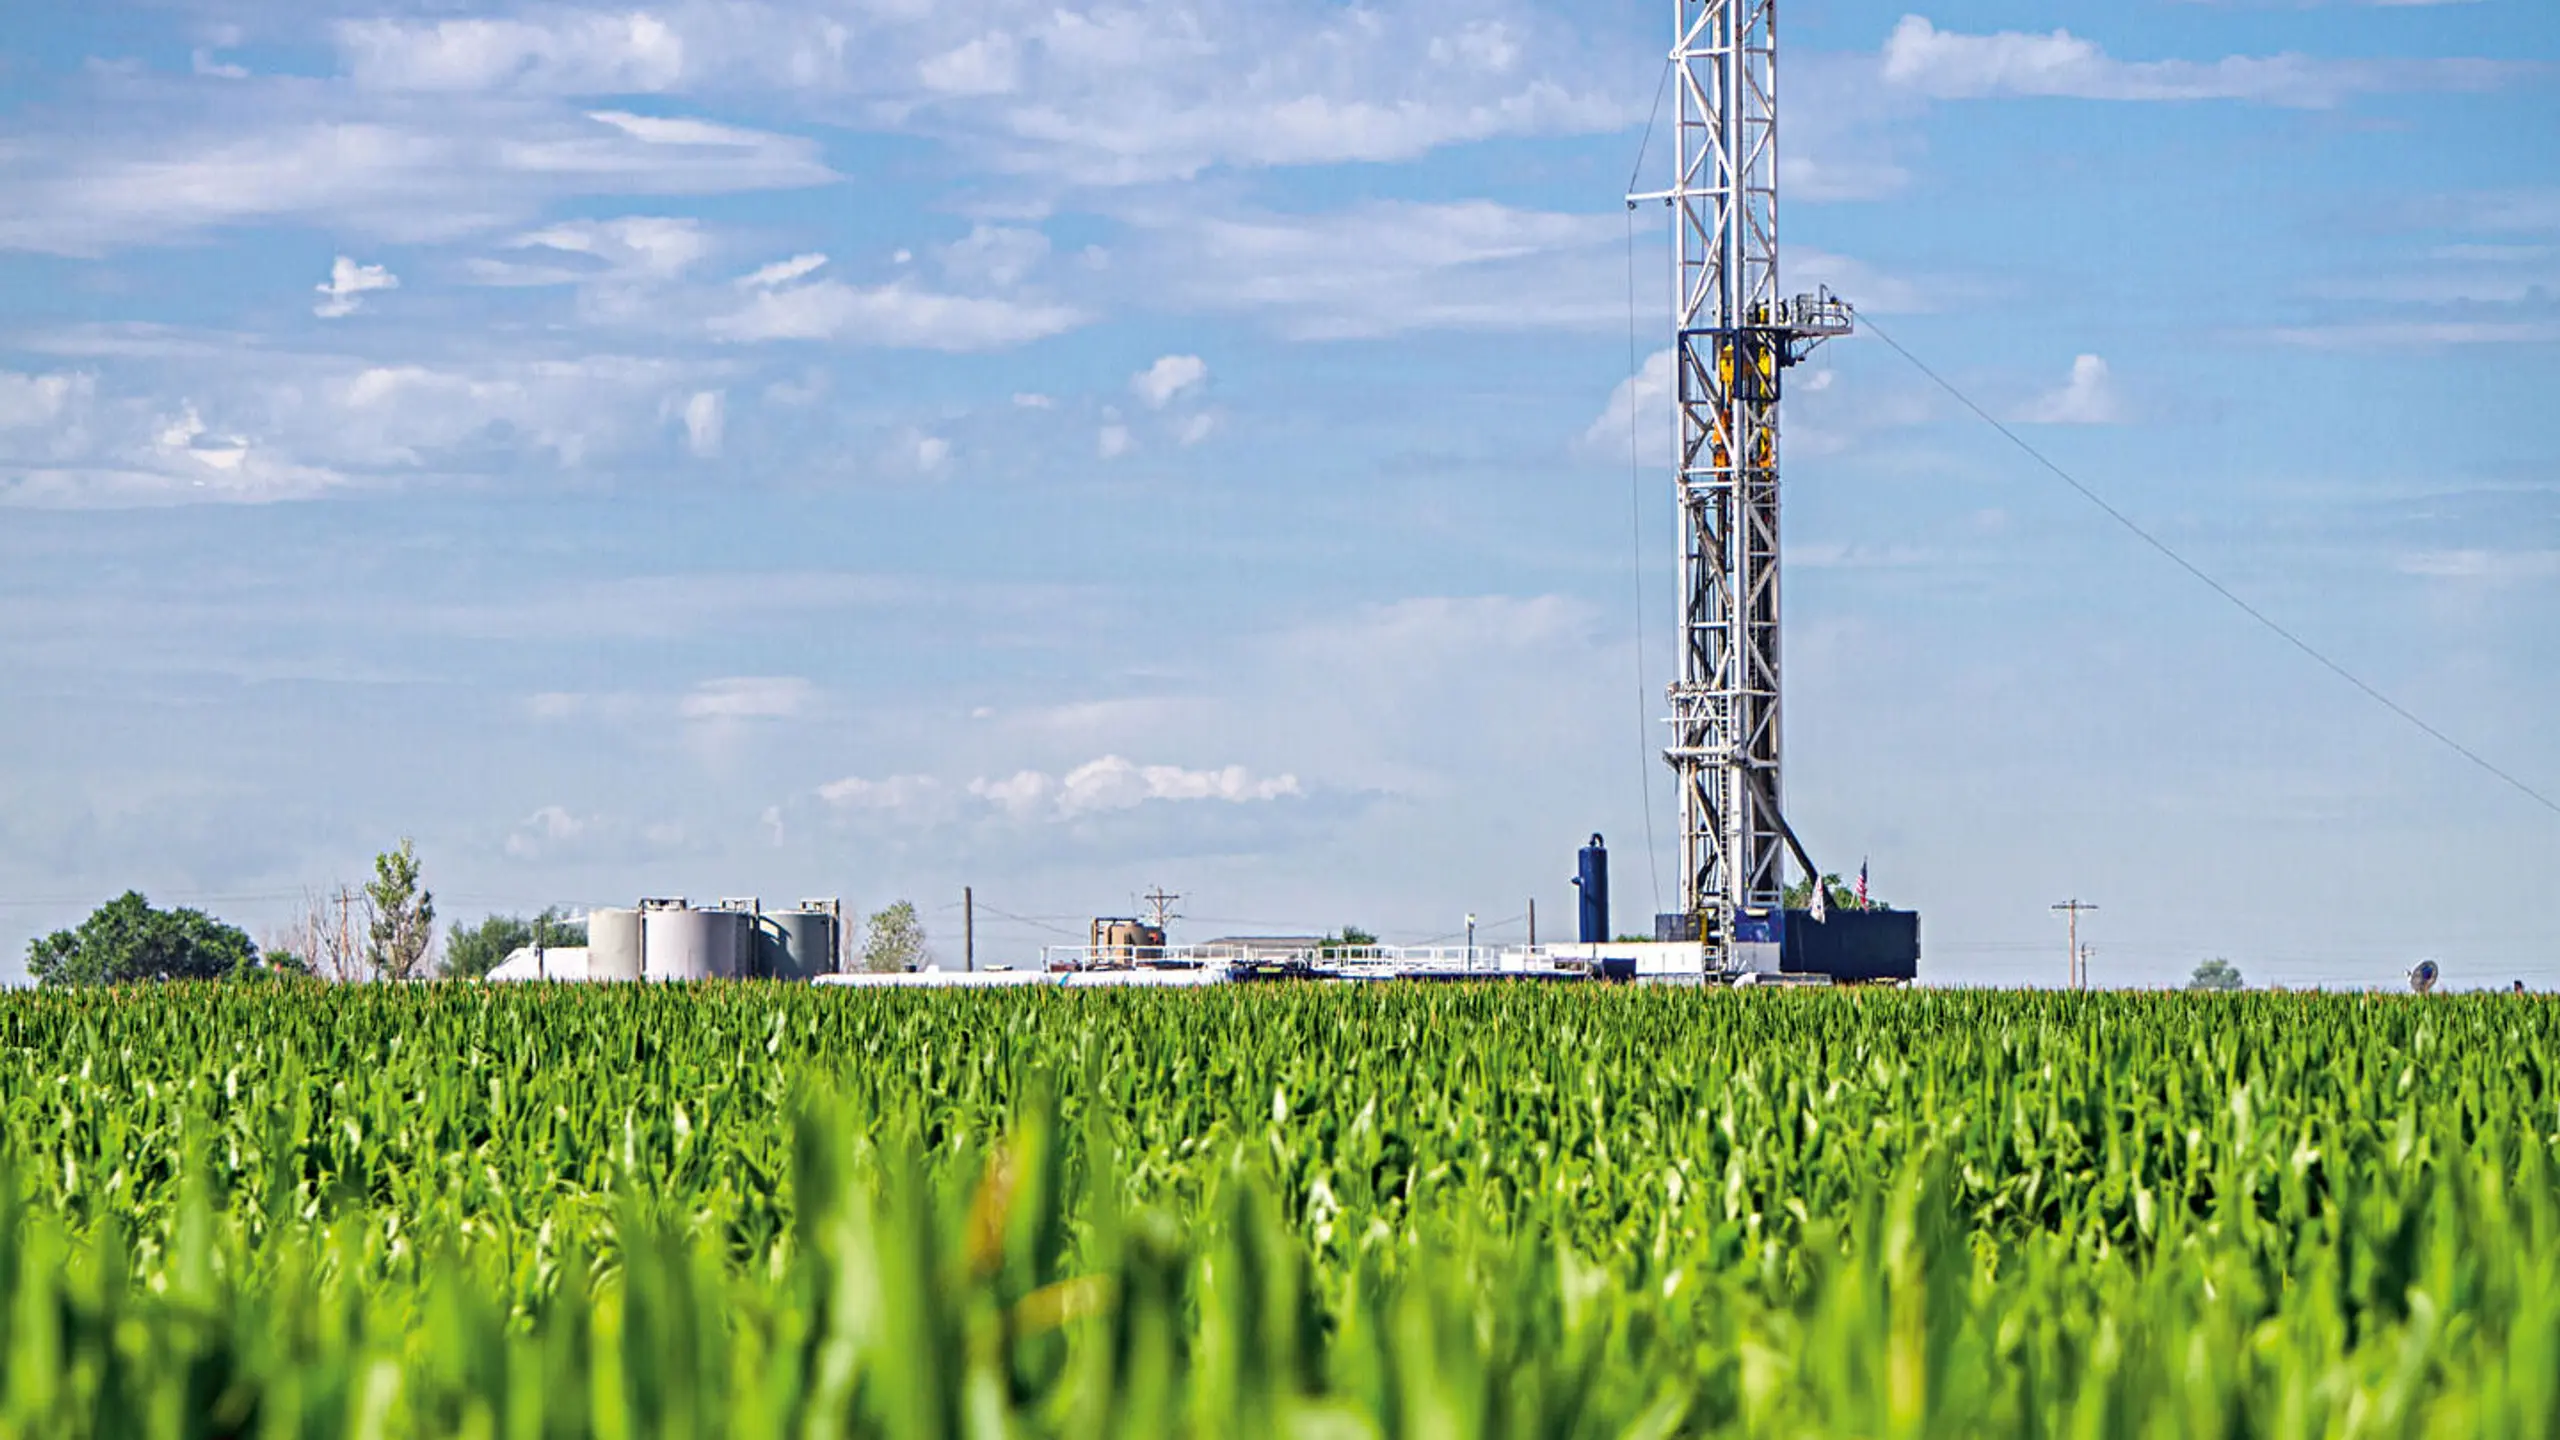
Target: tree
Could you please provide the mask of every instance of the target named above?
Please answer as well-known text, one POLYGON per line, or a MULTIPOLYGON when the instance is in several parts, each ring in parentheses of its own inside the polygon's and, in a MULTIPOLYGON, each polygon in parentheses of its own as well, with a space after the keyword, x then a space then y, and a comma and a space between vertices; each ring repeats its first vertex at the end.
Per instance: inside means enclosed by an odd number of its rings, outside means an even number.
POLYGON ((433 896, 419 885, 420 869, 412 841, 404 837, 397 849, 375 857, 375 878, 364 887, 372 919, 367 932, 366 960, 378 977, 402 982, 422 975, 434 933, 433 896))
POLYGON ((1380 942, 1375 934, 1357 926, 1345 925, 1331 935, 1323 938, 1319 945, 1319 954, 1329 956, 1347 950, 1356 950, 1376 947, 1380 942))
POLYGON ((247 982, 308 981, 316 978, 313 968, 305 958, 289 948, 269 947, 232 973, 232 980, 247 982))
POLYGON ((194 909, 156 910, 139 891, 129 891, 95 911, 75 930, 58 931, 29 945, 28 973, 44 985, 85 985, 177 980, 219 980, 256 963, 257 952, 246 933, 194 909))
POLYGON ((471 929, 456 928, 447 938, 441 972, 448 977, 483 978, 515 951, 538 943, 547 948, 584 946, 587 942, 585 922, 566 918, 556 906, 529 918, 518 915, 492 914, 471 929))
POLYGON ((920 969, 929 958, 925 932, 912 903, 901 899, 868 917, 862 956, 864 968, 873 971, 902 971, 920 969))
MULTIPOLYGON (((1838 874, 1827 874, 1822 877, 1829 909, 1842 910, 1860 908, 1855 892, 1838 874)), ((1813 891, 1811 884, 1801 880, 1784 888, 1782 909, 1807 910, 1812 907, 1813 891)), ((1884 903, 1871 897, 1867 904, 1871 908, 1887 908, 1884 903)))
POLYGON ((2193 972, 2187 987, 2190 991, 2236 991, 2245 987, 2242 973, 2233 963, 2223 957, 2213 957, 2200 962, 2193 972))

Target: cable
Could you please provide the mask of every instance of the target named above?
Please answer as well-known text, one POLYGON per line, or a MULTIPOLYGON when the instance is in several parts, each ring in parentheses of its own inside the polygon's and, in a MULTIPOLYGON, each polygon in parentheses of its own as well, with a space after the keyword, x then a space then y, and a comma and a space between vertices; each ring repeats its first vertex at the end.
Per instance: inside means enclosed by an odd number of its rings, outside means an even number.
MULTIPOLYGON (((1628 322, 1628 407, 1631 547, 1632 553, 1630 576, 1634 599, 1636 696, 1639 722, 1637 756, 1639 762, 1640 808, 1645 827, 1648 868, 1655 913, 1663 913, 1660 856, 1655 830, 1652 794, 1652 718, 1644 665, 1647 650, 1644 619, 1647 600, 1643 580, 1643 489, 1636 409, 1641 365, 1638 331, 1635 207, 1631 202, 1626 209, 1626 263, 1628 322)), ((1635 193, 1673 63, 1666 56, 1643 137, 1625 192, 1635 193)))
POLYGON ((2250 603, 2148 531, 2023 439, 1860 312, 1858 318, 1867 329, 1999 434, 2136 537, 2285 642, 2427 736, 2555 814, 2560 814, 2560 803, 2443 732, 2349 670, 2250 603))

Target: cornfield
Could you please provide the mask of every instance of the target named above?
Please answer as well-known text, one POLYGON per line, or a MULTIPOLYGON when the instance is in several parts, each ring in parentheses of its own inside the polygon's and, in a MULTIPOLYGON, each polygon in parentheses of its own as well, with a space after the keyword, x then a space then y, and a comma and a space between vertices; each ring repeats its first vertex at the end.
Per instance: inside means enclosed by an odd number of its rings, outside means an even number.
POLYGON ((212 987, 10 995, 0 1009, 0 1434, 34 1436, 925 1437, 2518 1436, 2560 1434, 2560 1205, 2552 1007, 2522 998, 1683 993, 1582 987, 1256 988, 1184 993, 860 993, 717 985, 524 989, 212 987))

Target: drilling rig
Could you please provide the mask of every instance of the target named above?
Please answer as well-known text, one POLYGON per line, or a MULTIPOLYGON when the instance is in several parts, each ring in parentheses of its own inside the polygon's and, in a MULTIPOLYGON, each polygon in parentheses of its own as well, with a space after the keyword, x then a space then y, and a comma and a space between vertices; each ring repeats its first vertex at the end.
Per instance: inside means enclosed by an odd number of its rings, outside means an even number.
POLYGON ((1848 978, 1912 978, 1918 959, 1917 917, 1908 911, 1856 912, 1903 918, 1883 923, 1828 914, 1819 873, 1789 825, 1782 804, 1779 421, 1784 375, 1825 340, 1852 332, 1852 308, 1826 291, 1784 297, 1779 276, 1775 0, 1675 0, 1669 84, 1677 96, 1669 189, 1627 196, 1628 203, 1663 202, 1673 222, 1674 463, 1681 536, 1677 679, 1669 687, 1671 741, 1664 755, 1678 779, 1681 910, 1658 918, 1657 939, 1702 941, 1707 970, 1727 975, 1808 972, 1848 978), (1792 856, 1817 896, 1810 911, 1785 910, 1785 865, 1792 856))

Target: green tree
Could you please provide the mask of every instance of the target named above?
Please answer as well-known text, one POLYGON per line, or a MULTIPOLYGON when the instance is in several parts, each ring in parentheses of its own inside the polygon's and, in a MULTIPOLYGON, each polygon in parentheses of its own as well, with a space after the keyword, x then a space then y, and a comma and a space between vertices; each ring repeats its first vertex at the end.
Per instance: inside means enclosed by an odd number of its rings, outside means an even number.
POLYGON ((308 960, 288 948, 269 947, 232 972, 231 979, 245 982, 307 980, 315 978, 314 970, 308 960))
POLYGON ((434 935, 434 907, 431 893, 421 887, 419 865, 412 840, 404 838, 396 849, 376 856, 375 878, 364 886, 372 914, 368 930, 367 961, 378 977, 402 982, 422 975, 434 935))
MULTIPOLYGON (((1829 909, 1840 910, 1859 908, 1855 892, 1838 874, 1827 874, 1822 877, 1829 909)), ((1783 908, 1795 910, 1810 910, 1814 893, 1810 883, 1800 880, 1783 890, 1783 908)), ((1868 903, 1872 908, 1885 908, 1882 902, 1871 897, 1868 903)))
POLYGON ((129 891, 98 909, 75 930, 58 931, 31 943, 28 955, 29 975, 44 985, 89 985, 175 980, 220 980, 257 963, 257 951, 245 932, 193 909, 157 910, 137 891, 129 891))
POLYGON ((925 931, 912 903, 901 899, 868 917, 862 955, 864 968, 872 971, 889 972, 921 969, 929 958, 925 931))
POLYGON ((1319 946, 1319 955, 1330 955, 1346 950, 1354 950, 1376 947, 1380 942, 1375 934, 1357 926, 1345 925, 1332 934, 1323 938, 1319 946))
POLYGON ((2193 972, 2186 988, 2192 991, 2236 991, 2245 987, 2241 971, 2230 961, 2221 957, 2213 957, 2200 962, 2193 972))
POLYGON ((485 976, 515 951, 538 943, 548 948, 584 946, 587 942, 585 922, 567 918, 556 906, 531 917, 494 913, 472 928, 455 928, 447 939, 440 973, 450 977, 477 978, 485 976))

